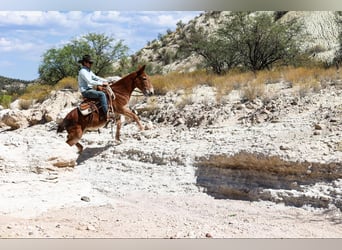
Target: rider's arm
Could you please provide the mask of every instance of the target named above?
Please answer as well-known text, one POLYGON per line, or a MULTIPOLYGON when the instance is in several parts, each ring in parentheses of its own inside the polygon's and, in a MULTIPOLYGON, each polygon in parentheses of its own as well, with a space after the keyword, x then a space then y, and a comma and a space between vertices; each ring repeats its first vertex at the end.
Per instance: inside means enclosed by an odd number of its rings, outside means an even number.
POLYGON ((107 80, 96 75, 91 71, 90 74, 91 72, 91 76, 94 81, 100 82, 104 83, 102 82, 107 82, 107 80))
POLYGON ((80 70, 79 75, 79 83, 81 91, 84 90, 86 90, 88 88, 93 88, 94 86, 101 85, 105 82, 106 82, 106 80, 102 78, 96 76, 93 72, 89 71, 88 70, 83 68, 83 69, 80 70))

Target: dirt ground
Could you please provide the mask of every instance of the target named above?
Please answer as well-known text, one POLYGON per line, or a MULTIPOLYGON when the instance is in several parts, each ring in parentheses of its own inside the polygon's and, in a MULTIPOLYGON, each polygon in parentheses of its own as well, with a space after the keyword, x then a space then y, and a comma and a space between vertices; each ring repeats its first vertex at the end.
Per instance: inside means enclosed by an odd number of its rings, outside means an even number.
POLYGON ((340 213, 336 211, 309 211, 301 208, 287 207, 268 202, 256 202, 225 200, 216 200, 204 194, 198 194, 190 197, 182 195, 173 195, 157 196, 141 193, 135 193, 122 200, 116 200, 111 204, 99 206, 91 206, 91 200, 83 207, 71 207, 48 211, 37 217, 27 219, 4 216, 0 216, 0 238, 145 238, 161 238, 165 239, 194 238, 339 238, 342 234, 342 218, 340 213))
MULTIPOLYGON (((4 128, 0 135, 0 238, 140 238, 176 239, 191 238, 340 238, 342 234, 342 213, 334 204, 327 208, 297 207, 266 201, 250 201, 227 199, 216 199, 200 187, 196 175, 195 158, 223 154, 232 155, 241 151, 277 155, 290 160, 307 159, 311 162, 335 162, 341 159, 342 153, 338 148, 341 138, 340 129, 342 125, 340 118, 341 91, 327 91, 302 99, 302 104, 293 106, 287 96, 280 100, 285 106, 284 113, 276 123, 266 122, 251 126, 240 124, 238 117, 249 117, 238 108, 233 117, 233 104, 227 104, 227 112, 230 116, 221 113, 222 106, 210 113, 221 114, 221 123, 188 128, 184 125, 163 125, 154 123, 152 129, 139 133, 135 124, 127 124, 122 131, 123 144, 112 143, 111 128, 103 129, 100 135, 96 132, 88 133, 81 139, 86 149, 79 155, 65 143, 66 133, 57 134, 53 122, 10 131, 4 128), (333 123, 326 114, 336 116, 333 123), (315 124, 321 124, 318 134, 315 124)), ((321 197, 339 202, 342 193, 341 181, 330 183, 315 183, 306 197, 321 197)), ((190 113, 179 121, 190 116, 196 108, 203 110, 202 106, 195 104, 188 109, 190 113)), ((204 96, 208 96, 208 89, 203 89, 204 96)), ((176 101, 165 100, 165 105, 176 101)), ((166 118, 173 116, 165 113, 166 118)), ((292 193, 289 188, 285 193, 292 193)))

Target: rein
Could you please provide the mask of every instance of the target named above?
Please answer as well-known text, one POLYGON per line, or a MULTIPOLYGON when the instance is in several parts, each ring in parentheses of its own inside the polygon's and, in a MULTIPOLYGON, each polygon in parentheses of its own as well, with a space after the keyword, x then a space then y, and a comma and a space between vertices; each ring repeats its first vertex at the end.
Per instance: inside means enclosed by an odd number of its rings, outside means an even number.
MULTIPOLYGON (((130 96, 144 96, 143 92, 140 90, 135 88, 132 92, 135 92, 140 94, 133 94, 130 96)), ((110 83, 109 81, 109 86, 111 86, 111 85, 116 83, 118 81, 111 81, 110 83)), ((137 77, 136 77, 132 80, 134 81, 137 77)))

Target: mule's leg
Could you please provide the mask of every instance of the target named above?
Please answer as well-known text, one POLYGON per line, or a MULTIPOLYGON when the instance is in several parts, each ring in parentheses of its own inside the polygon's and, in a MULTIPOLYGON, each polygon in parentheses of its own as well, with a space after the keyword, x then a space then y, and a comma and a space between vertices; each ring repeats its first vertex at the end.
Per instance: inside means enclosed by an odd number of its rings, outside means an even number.
POLYGON ((144 130, 144 128, 141 123, 139 117, 128 108, 124 107, 126 108, 123 108, 123 114, 129 118, 134 120, 137 124, 140 130, 144 130))
POLYGON ((116 114, 115 117, 115 121, 117 125, 116 128, 116 132, 115 139, 120 142, 121 142, 120 137, 120 132, 122 124, 121 120, 121 116, 118 114, 116 114))
POLYGON ((79 151, 79 153, 82 152, 83 148, 83 146, 78 142, 81 138, 82 137, 83 131, 80 125, 77 125, 72 128, 68 130, 68 134, 66 143, 72 146, 76 144, 77 147, 79 151))
POLYGON ((81 144, 77 142, 76 145, 78 149, 78 152, 81 153, 82 153, 83 150, 83 146, 81 144))

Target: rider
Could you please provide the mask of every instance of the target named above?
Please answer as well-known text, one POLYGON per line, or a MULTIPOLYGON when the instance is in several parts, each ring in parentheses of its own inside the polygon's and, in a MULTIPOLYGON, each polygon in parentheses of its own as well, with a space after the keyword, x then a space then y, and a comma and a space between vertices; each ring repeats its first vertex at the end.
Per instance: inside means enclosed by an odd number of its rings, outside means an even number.
POLYGON ((103 91, 99 91, 97 90, 97 86, 107 86, 109 82, 105 79, 95 75, 91 70, 91 65, 92 67, 93 62, 90 56, 91 55, 84 55, 81 60, 77 61, 82 64, 82 67, 79 72, 78 77, 78 83, 80 91, 83 97, 88 98, 100 99, 99 100, 103 110, 105 119, 107 119, 108 107, 107 99, 105 94, 103 91))

